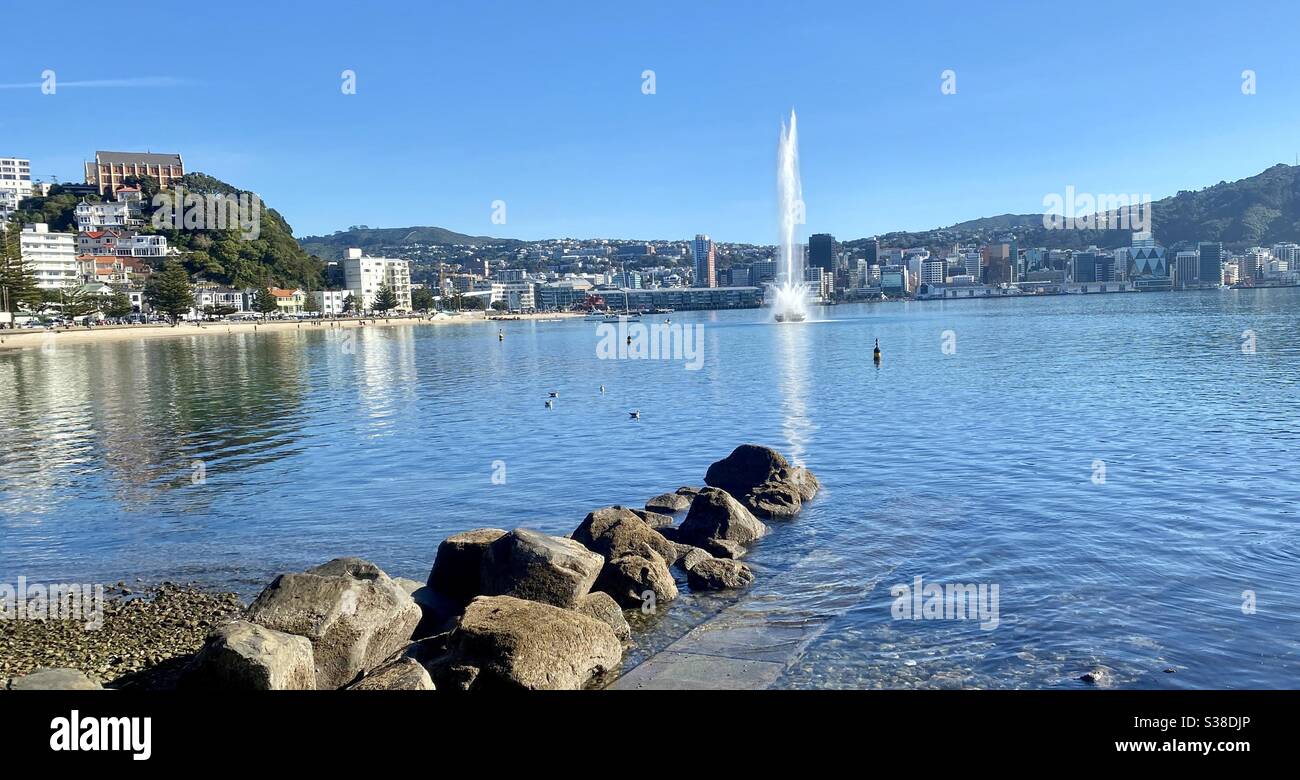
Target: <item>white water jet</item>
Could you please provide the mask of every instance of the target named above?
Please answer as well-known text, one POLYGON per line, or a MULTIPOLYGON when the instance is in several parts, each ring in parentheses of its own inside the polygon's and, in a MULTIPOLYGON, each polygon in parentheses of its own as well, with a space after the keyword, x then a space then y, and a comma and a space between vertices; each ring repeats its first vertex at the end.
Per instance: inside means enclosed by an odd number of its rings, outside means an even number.
POLYGON ((778 248, 778 266, 781 270, 778 278, 772 285, 774 315, 778 322, 792 322, 805 320, 807 312, 808 287, 803 280, 802 247, 796 241, 797 226, 805 223, 805 210, 802 195, 798 158, 797 117, 792 108, 788 125, 782 122, 778 154, 777 179, 780 234, 778 248))

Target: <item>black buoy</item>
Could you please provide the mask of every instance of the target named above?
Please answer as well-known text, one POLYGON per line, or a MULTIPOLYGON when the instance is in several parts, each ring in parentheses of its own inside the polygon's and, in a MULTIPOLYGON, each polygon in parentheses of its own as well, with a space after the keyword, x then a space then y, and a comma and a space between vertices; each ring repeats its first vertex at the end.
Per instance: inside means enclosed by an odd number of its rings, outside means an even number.
POLYGON ((882 356, 878 338, 875 341, 875 345, 873 353, 873 361, 880 364, 882 356))

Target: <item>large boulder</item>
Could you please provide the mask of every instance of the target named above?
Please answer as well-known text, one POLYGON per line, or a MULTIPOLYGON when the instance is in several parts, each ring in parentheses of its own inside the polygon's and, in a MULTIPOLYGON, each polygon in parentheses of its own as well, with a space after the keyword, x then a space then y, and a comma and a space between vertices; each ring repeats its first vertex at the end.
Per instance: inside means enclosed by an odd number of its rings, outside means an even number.
POLYGON ((724 490, 739 499, 756 487, 774 479, 782 469, 789 469, 789 464, 784 457, 774 449, 752 444, 742 444, 734 449, 727 457, 712 464, 706 472, 705 481, 707 485, 724 490))
POLYGON ((407 593, 374 564, 358 558, 339 558, 304 572, 281 575, 263 590, 247 611, 246 620, 267 628, 308 638, 311 644, 316 672, 316 686, 321 689, 340 688, 382 663, 406 644, 421 619, 421 610, 407 593))
POLYGON ((687 510, 690 504, 691 496, 674 493, 666 493, 653 497, 645 503, 645 510, 657 513, 672 514, 687 510))
POLYGON ((480 578, 482 558, 488 546, 506 534, 505 530, 493 528, 481 528, 456 534, 447 538, 439 545, 435 560, 426 583, 430 587, 444 594, 462 607, 482 592, 480 578))
POLYGON ((730 559, 707 558, 695 560, 687 571, 688 583, 693 590, 713 590, 743 588, 753 583, 754 575, 746 564, 730 559))
POLYGON ((792 519, 802 510, 802 496, 797 486, 788 481, 775 481, 762 484, 739 497, 740 501, 758 517, 768 519, 792 519))
POLYGON ((43 690, 67 691, 102 690, 102 685, 79 670, 68 668, 46 668, 42 667, 34 670, 26 675, 12 678, 5 684, 4 689, 14 691, 30 690, 28 691, 43 690))
POLYGON ((306 637, 275 630, 243 620, 237 620, 218 628, 209 635, 180 682, 183 687, 216 690, 313 690, 317 688, 315 664, 311 642, 306 637))
POLYGON ((655 552, 651 550, 642 555, 631 554, 611 559, 605 564, 595 584, 597 590, 607 593, 624 608, 639 608, 647 599, 646 593, 652 593, 656 602, 668 601, 677 598, 678 591, 667 562, 655 552))
POLYGON ((810 471, 804 467, 800 466, 792 469, 790 480, 800 493, 802 501, 806 502, 812 500, 820 490, 820 483, 816 476, 810 471))
POLYGON ((611 506, 590 512, 570 537, 609 560, 630 555, 644 556, 653 551, 669 562, 676 560, 676 550, 672 542, 650 526, 633 511, 622 506, 611 506))
POLYGON ((675 564, 680 568, 687 571, 700 561, 710 559, 714 557, 710 553, 703 549, 686 545, 682 545, 685 549, 675 564))
POLYGON ((621 607, 609 594, 599 591, 595 591, 583 597, 578 603, 575 608, 578 612, 606 623, 620 640, 627 641, 631 639, 631 629, 621 607))
POLYGON ((623 647, 614 630, 604 622, 574 610, 563 609, 541 602, 505 596, 483 596, 472 601, 448 641, 448 653, 433 665, 434 678, 439 687, 475 690, 512 689, 581 689, 597 675, 616 669, 621 663, 623 647))
POLYGON ((747 545, 766 535, 769 529, 746 508, 724 490, 716 488, 704 488, 694 499, 687 517, 678 528, 677 541, 706 549, 710 540, 721 539, 747 545))
POLYGON ((434 684, 428 671, 413 658, 403 657, 380 667, 349 687, 348 690, 435 690, 434 684))
POLYGON ((483 594, 491 596, 509 596, 536 601, 564 608, 572 608, 581 597, 589 592, 605 562, 601 555, 591 551, 575 540, 550 536, 524 528, 517 528, 493 542, 484 553, 481 572, 483 594))
POLYGON ((669 515, 651 511, 632 508, 631 511, 635 514, 650 527, 657 530, 664 528, 669 528, 674 526, 675 520, 669 515))

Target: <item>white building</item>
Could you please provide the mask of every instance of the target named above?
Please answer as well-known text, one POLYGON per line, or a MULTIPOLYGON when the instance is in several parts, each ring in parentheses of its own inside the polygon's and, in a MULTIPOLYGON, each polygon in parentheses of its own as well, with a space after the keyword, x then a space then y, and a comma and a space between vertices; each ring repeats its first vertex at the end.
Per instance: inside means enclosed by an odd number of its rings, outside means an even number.
POLYGON ((84 200, 75 207, 75 215, 79 232, 92 232, 110 229, 121 229, 127 226, 129 218, 129 211, 127 202, 115 202, 89 203, 84 200))
POLYGON ((397 301, 396 310, 410 311, 412 307, 409 261, 403 259, 365 256, 360 248, 348 248, 342 263, 346 288, 355 294, 362 311, 373 311, 376 294, 381 286, 388 286, 395 294, 397 301))
POLYGON ((163 257, 169 255, 169 247, 165 236, 156 234, 139 234, 119 237, 114 247, 114 254, 119 256, 142 257, 163 257))
POLYGON ((344 314, 344 303, 352 291, 348 290, 327 290, 311 292, 322 316, 334 316, 344 314))
POLYGON ((492 282, 491 287, 491 294, 489 306, 501 301, 505 302, 508 311, 527 311, 536 309, 533 283, 525 281, 512 281, 508 282, 492 282))
POLYGON ((34 273, 38 287, 42 289, 58 289, 78 283, 78 266, 75 236, 69 233, 50 232, 47 223, 25 224, 20 235, 20 249, 22 260, 34 273))
POLYGON ((0 157, 0 190, 11 190, 15 192, 19 200, 32 197, 33 193, 29 160, 16 158, 0 157))
POLYGON ((0 223, 8 222, 14 211, 18 209, 19 197, 17 191, 9 189, 0 189, 0 223))

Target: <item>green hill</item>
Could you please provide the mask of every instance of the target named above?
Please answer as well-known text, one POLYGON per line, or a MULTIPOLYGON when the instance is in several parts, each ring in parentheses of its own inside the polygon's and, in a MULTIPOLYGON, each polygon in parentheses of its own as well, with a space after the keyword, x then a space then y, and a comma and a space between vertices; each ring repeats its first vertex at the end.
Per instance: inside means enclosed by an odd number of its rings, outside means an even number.
POLYGON ((369 252, 376 252, 383 248, 417 245, 490 245, 504 247, 516 247, 525 243, 519 240, 467 235, 437 227, 423 226, 396 228, 371 228, 364 226, 355 226, 345 231, 339 231, 327 236, 307 236, 298 240, 304 250, 327 260, 340 259, 346 248, 357 247, 369 252))

